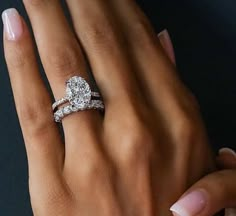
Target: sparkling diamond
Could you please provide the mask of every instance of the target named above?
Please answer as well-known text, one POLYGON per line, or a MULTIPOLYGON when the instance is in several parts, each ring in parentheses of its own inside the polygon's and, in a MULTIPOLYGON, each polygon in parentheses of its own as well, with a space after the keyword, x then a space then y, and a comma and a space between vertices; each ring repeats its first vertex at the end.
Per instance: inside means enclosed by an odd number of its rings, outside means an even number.
POLYGON ((61 109, 57 111, 56 114, 57 115, 61 118, 64 117, 63 111, 61 109))
POLYGON ((63 108, 63 112, 66 116, 67 115, 71 113, 71 109, 70 106, 67 106, 63 108))
POLYGON ((70 104, 74 107, 74 109, 86 108, 89 104, 91 100, 91 90, 89 85, 86 81, 86 80, 80 77, 76 76, 74 77, 73 77, 66 82, 66 95, 69 100, 70 104))
POLYGON ((76 112, 80 110, 82 108, 79 108, 73 105, 71 105, 71 110, 74 112, 76 112))
POLYGON ((56 122, 60 122, 61 119, 60 118, 57 114, 54 114, 54 118, 56 122))

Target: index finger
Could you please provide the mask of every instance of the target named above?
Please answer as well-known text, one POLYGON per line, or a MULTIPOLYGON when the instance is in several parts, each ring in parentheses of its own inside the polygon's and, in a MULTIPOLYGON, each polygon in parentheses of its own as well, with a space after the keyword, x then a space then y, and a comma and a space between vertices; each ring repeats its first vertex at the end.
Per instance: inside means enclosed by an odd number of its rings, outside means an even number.
POLYGON ((35 55, 32 41, 27 26, 21 17, 15 9, 9 9, 4 11, 2 16, 4 25, 4 44, 5 56, 9 72, 12 87, 17 111, 26 147, 29 164, 29 172, 32 183, 40 190, 42 190, 42 183, 53 180, 58 181, 56 177, 58 172, 62 169, 63 161, 63 146, 58 129, 53 119, 53 115, 51 107, 51 100, 46 88, 40 75, 35 55))

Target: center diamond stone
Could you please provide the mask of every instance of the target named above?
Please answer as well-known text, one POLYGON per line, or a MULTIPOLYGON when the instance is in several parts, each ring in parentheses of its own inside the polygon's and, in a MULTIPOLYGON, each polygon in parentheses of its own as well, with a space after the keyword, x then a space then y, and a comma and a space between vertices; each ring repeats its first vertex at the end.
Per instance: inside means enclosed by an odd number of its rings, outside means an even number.
POLYGON ((74 77, 73 77, 66 82, 66 95, 71 105, 78 109, 82 108, 86 108, 90 103, 91 99, 91 90, 89 85, 86 81, 86 80, 80 77, 76 76, 74 77))

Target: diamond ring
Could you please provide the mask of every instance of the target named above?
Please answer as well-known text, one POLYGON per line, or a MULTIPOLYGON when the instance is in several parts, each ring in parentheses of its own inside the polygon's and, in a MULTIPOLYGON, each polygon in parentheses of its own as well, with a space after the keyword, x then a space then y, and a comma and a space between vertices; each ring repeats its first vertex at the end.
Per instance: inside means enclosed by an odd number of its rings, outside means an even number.
POLYGON ((103 102, 99 93, 97 92, 93 92, 90 87, 86 80, 84 78, 77 76, 75 76, 71 78, 66 82, 66 96, 58 100, 52 105, 52 109, 55 111, 54 116, 55 121, 60 123, 62 119, 66 116, 72 113, 86 110, 90 109, 94 109, 103 110, 105 109, 103 102), (67 103, 69 103, 69 105, 65 105, 65 106, 61 108, 57 108, 60 106, 67 103), (59 109, 56 111, 54 110, 59 109))

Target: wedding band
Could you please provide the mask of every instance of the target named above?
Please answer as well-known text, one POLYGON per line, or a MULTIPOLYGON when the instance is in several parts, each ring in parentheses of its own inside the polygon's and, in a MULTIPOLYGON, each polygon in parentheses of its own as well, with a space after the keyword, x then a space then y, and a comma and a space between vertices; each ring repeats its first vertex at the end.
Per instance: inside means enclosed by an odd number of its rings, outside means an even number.
POLYGON ((63 118, 75 112, 83 111, 86 110, 90 110, 95 109, 103 111, 105 107, 104 106, 103 102, 100 100, 92 100, 90 105, 85 108, 77 108, 71 105, 68 105, 61 108, 57 110, 54 114, 55 123, 56 122, 61 122, 63 118))
POLYGON ((55 111, 54 116, 55 121, 60 123, 62 119, 72 113, 87 110, 94 109, 103 110, 105 109, 104 104, 99 93, 97 92, 93 92, 90 87, 86 80, 84 78, 77 76, 75 76, 66 81, 66 92, 65 97, 62 98, 53 103, 52 107, 53 111, 55 111), (61 104, 62 105, 67 103, 69 103, 69 105, 65 105, 64 107, 60 108, 61 104), (57 111, 54 110, 58 109, 57 111))

